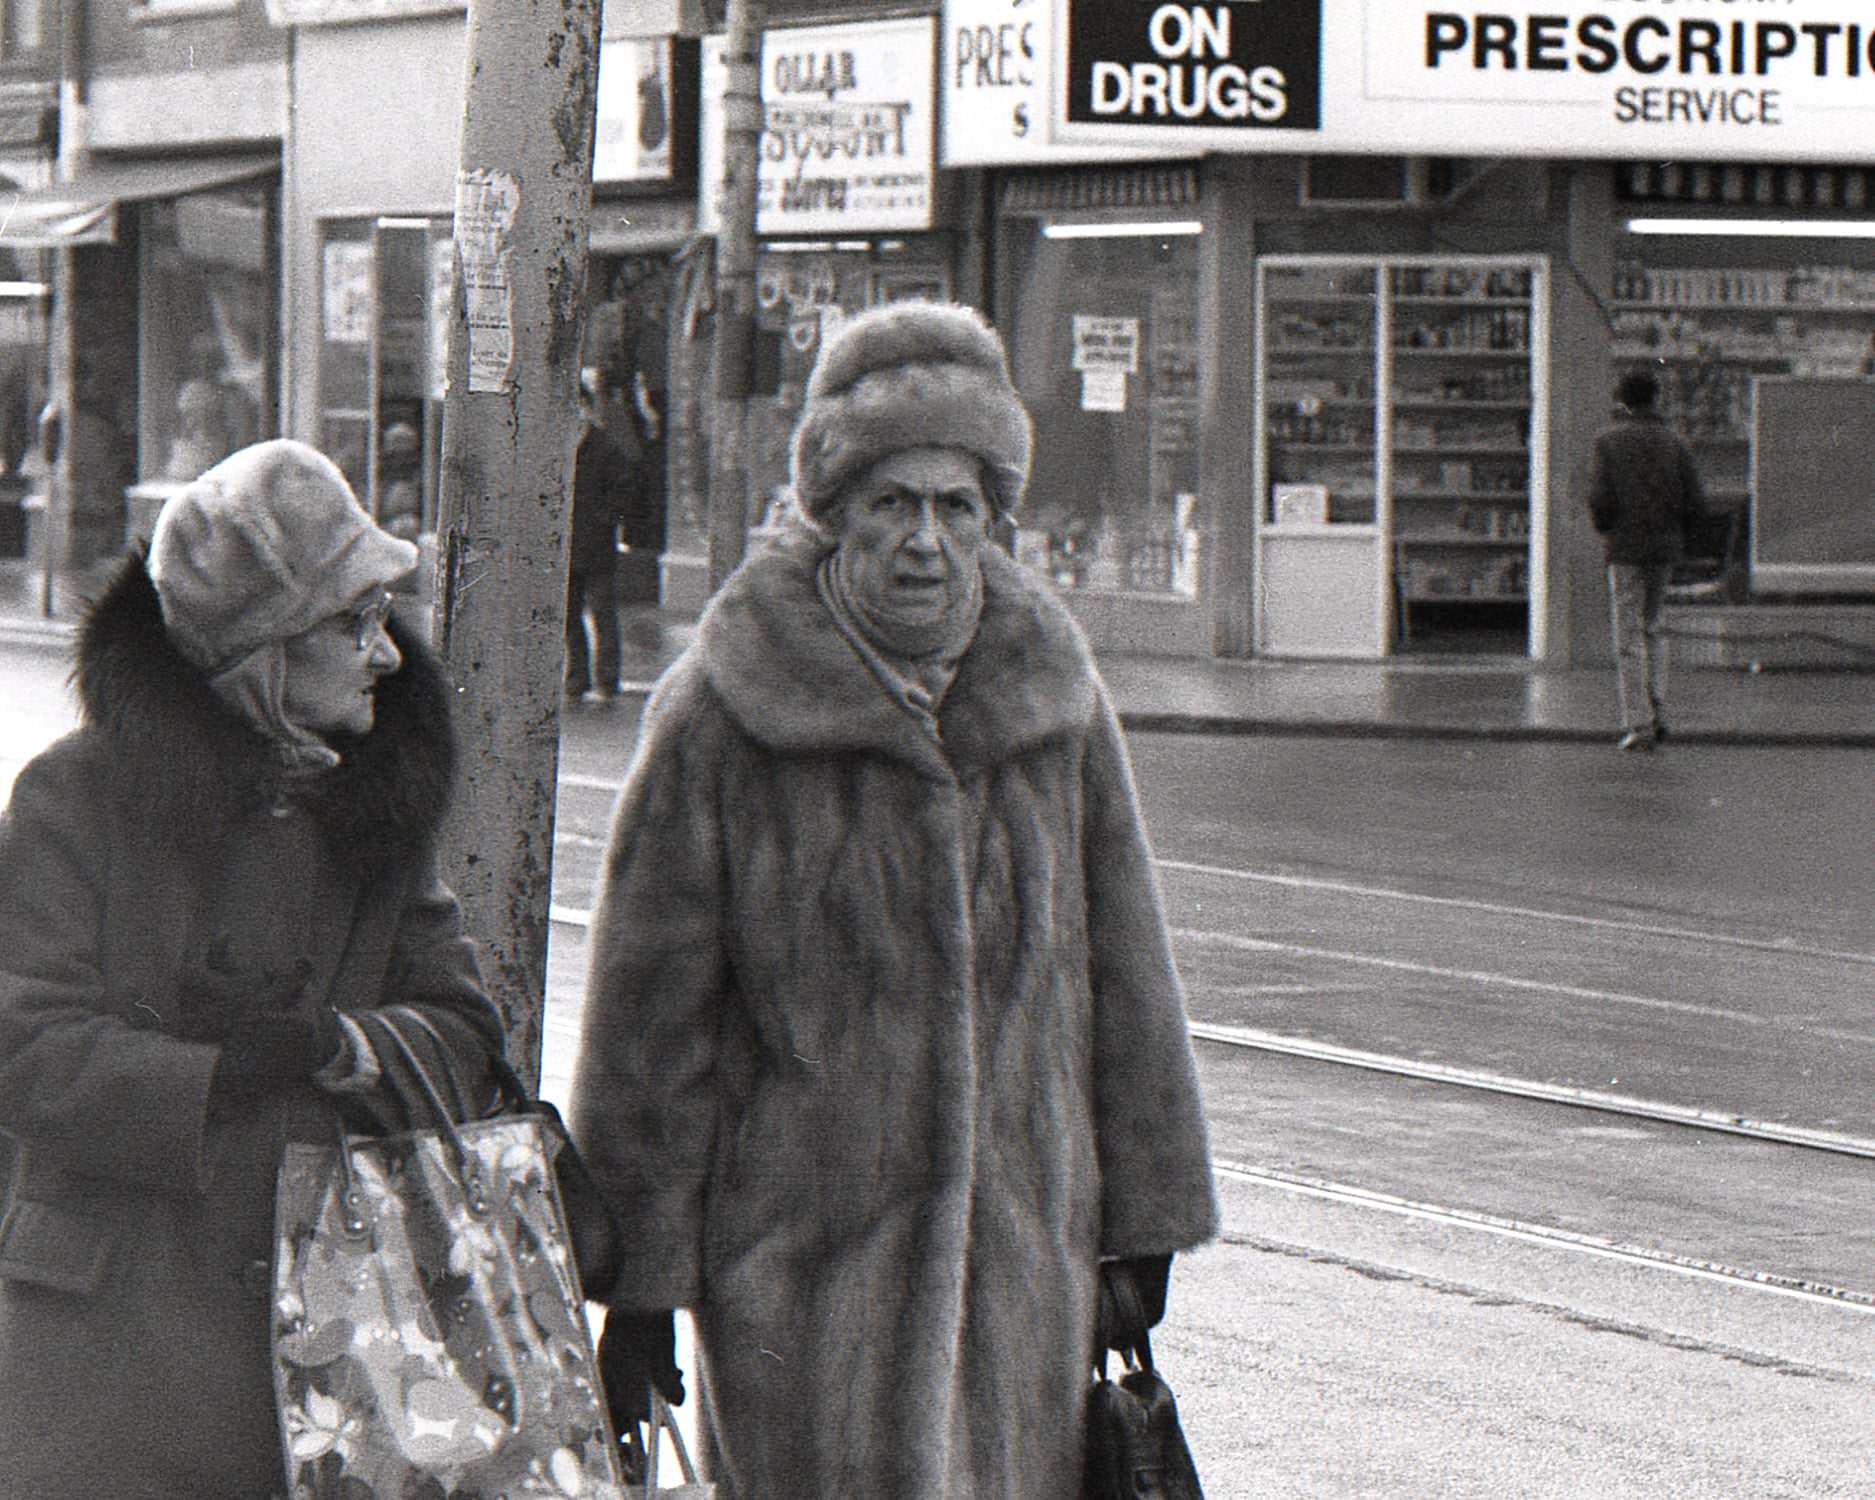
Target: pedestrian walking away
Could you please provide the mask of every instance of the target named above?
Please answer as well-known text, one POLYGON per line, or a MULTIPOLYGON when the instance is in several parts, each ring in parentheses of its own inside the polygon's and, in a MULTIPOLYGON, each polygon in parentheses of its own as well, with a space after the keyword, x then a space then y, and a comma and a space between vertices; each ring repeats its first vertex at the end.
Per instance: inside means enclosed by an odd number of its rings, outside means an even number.
POLYGON ((1684 555, 1688 533, 1705 512, 1701 479, 1690 450, 1656 411, 1658 384, 1652 372, 1638 369, 1623 376, 1617 387, 1618 421, 1595 439, 1588 503, 1592 521, 1605 546, 1622 729, 1619 749, 1649 752, 1666 738, 1667 641, 1664 626, 1664 605, 1673 567, 1684 555))
POLYGON ((430 1022, 412 1040, 423 1059, 470 1090, 491 1089, 503 1032, 433 850, 455 766, 447 690, 434 660, 391 614, 391 588, 415 565, 418 549, 375 526, 330 460, 300 443, 272 440, 235 452, 165 502, 148 548, 124 559, 79 629, 75 672, 82 722, 22 769, 0 824, 0 1119, 10 1165, 0 1249, 0 1488, 10 1495, 158 1500, 255 1500, 282 1492, 283 1466, 268 1348, 275 1171, 289 1141, 334 1142, 343 1108, 391 1127, 382 1069, 360 1015, 398 1003, 430 1022))
POLYGON ((599 1359, 617 1420, 642 1416, 652 1386, 683 1396, 672 1353, 672 1309, 695 1317, 706 1460, 725 1500, 853 1495, 875 1500, 1068 1500, 1081 1494, 1083 1414, 1096 1345, 1125 1336, 1099 1309, 1139 1302, 1148 1325, 1163 1316, 1172 1255, 1209 1239, 1217 1221, 1202 1103, 1155 877, 1118 721, 1081 633, 1051 591, 990 541, 1023 498, 1032 436, 997 334, 968 308, 901 302, 857 316, 821 351, 792 441, 792 534, 733 573, 653 695, 612 826, 597 905, 569 1118, 627 1226, 627 1261, 607 1302, 599 1359))
POLYGON ((630 503, 635 467, 630 455, 597 420, 595 396, 583 380, 579 388, 581 434, 575 458, 570 527, 565 635, 565 694, 575 703, 587 694, 607 700, 621 692, 622 650, 616 587, 619 529, 630 503), (587 617, 591 615, 592 641, 588 642, 587 617))

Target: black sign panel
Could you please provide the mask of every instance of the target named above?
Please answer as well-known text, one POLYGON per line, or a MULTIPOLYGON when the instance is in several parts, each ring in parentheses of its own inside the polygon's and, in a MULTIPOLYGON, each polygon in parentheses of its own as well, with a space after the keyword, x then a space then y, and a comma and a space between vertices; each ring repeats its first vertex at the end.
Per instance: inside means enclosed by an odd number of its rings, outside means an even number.
POLYGON ((1318 130, 1321 126, 1321 0, 1212 0, 1208 3, 1176 4, 1150 0, 1077 0, 1069 6, 1067 123, 1242 130, 1318 130))

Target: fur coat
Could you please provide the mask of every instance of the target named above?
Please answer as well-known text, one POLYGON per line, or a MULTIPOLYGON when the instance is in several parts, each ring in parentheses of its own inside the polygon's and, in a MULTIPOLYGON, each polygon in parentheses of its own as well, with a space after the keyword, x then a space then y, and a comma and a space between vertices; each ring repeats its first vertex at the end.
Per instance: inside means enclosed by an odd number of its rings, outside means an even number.
POLYGON ((1053 596, 999 552, 987 556, 984 615, 931 734, 883 691, 815 594, 816 549, 802 542, 753 558, 732 578, 653 697, 614 820, 595 919, 571 1123, 622 1208, 633 1252, 609 1300, 620 1306, 694 1310, 713 1475, 733 1500, 863 1496, 870 1500, 1067 1500, 1079 1494, 1081 1414, 1091 1366, 1099 1257, 1177 1252, 1211 1237, 1216 1219, 1206 1134, 1178 984, 1121 735, 1079 631, 1053 596))
POLYGON ((277 1092, 238 1112, 206 1108, 219 1046, 169 1034, 181 998, 215 969, 265 994, 283 971, 308 979, 299 1002, 356 1009, 396 1000, 420 1005, 445 1034, 460 1078, 481 1078, 503 1035, 451 895, 435 875, 433 846, 454 768, 445 685, 424 649, 399 635, 405 667, 379 684, 373 733, 344 746, 344 763, 289 797, 274 782, 274 757, 172 646, 141 560, 128 562, 82 627, 76 672, 83 722, 20 772, 0 827, 0 1147, 10 1141, 12 1230, 0 1253, 0 1483, 7 1494, 148 1500, 237 1495, 257 1500, 282 1488, 267 1345, 274 1170, 286 1139, 333 1140, 332 1101, 309 1084, 277 1092))

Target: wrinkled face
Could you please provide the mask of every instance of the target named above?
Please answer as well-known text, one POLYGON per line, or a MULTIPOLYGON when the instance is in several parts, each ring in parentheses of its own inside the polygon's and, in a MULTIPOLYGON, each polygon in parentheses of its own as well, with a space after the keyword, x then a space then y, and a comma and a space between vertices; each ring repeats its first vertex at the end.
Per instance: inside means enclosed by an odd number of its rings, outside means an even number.
POLYGON ((869 613, 915 625, 939 620, 953 601, 967 594, 984 549, 990 545, 991 505, 984 492, 981 466, 975 456, 954 448, 923 447, 901 451, 875 462, 849 489, 841 505, 838 539, 848 583, 869 613))
POLYGON ((385 628, 392 600, 390 593, 375 588, 285 643, 286 664, 283 709, 290 722, 316 734, 342 732, 360 736, 369 732, 375 721, 374 689, 380 677, 396 672, 402 665, 402 655, 385 628))

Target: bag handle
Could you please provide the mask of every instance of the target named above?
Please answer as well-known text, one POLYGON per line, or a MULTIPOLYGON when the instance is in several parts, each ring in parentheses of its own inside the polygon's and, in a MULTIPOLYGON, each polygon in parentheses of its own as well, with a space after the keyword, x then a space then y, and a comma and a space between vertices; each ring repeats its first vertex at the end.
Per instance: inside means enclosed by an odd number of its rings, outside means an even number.
MULTIPOLYGON (((1113 1299, 1115 1319, 1121 1330, 1137 1330, 1136 1335, 1119 1348, 1123 1364, 1131 1368, 1150 1370, 1154 1368, 1149 1332, 1142 1303, 1131 1273, 1110 1275, 1102 1268, 1100 1272, 1101 1282, 1113 1299)), ((1100 1379, 1106 1379, 1107 1360, 1110 1347, 1103 1339, 1096 1353, 1096 1365, 1100 1379)))
POLYGON ((649 1425, 645 1472, 645 1496, 650 1500, 658 1490, 659 1439, 661 1430, 669 1435, 684 1485, 698 1484, 697 1474, 670 1405, 654 1388, 651 1392, 651 1419, 649 1425))
MULTIPOLYGON (((450 1108, 445 1104, 437 1086, 411 1043, 389 1019, 365 1015, 353 1018, 368 1026, 375 1047, 382 1038, 387 1038, 403 1074, 388 1065, 389 1059, 380 1051, 380 1061, 387 1064, 386 1075, 413 1123, 415 1115, 405 1083, 405 1076, 431 1114, 435 1129, 444 1137, 464 1187, 465 1207, 477 1218, 485 1217, 490 1206, 476 1159, 466 1146, 450 1108)), ((417 1018, 428 1026, 426 1018, 417 1018)))

